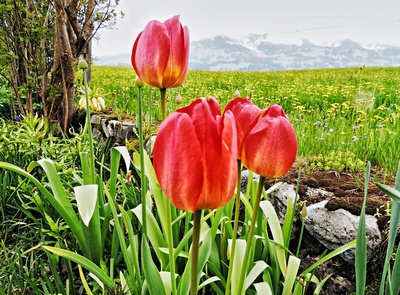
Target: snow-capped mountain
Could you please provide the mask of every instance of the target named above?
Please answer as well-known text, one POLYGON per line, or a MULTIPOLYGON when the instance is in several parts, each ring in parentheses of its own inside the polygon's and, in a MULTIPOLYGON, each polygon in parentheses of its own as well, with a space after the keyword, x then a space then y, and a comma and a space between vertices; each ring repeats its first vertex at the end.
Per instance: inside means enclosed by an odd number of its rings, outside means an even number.
MULTIPOLYGON (((371 66, 400 66, 400 47, 388 46, 371 44, 363 45, 350 40, 345 40, 331 44, 315 44, 306 40, 298 43, 288 44, 282 44, 271 42, 266 34, 251 34, 239 40, 222 35, 191 42, 189 68, 192 69, 218 71, 266 71, 292 69, 358 67, 362 65, 371 66)), ((95 61, 95 65, 107 65, 130 64, 130 56, 127 54, 122 56, 104 57, 95 61)))

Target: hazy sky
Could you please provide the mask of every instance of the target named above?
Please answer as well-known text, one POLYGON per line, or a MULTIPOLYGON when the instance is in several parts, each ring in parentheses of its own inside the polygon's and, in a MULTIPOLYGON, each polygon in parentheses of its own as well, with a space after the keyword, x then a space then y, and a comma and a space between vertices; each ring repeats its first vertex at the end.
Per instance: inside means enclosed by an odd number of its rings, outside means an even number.
POLYGON ((135 39, 149 21, 155 19, 163 21, 175 15, 180 15, 182 24, 188 26, 191 41, 222 34, 239 39, 251 33, 264 34, 273 42, 294 43, 300 43, 303 38, 319 44, 330 44, 348 38, 364 44, 400 45, 400 0, 263 0, 200 0, 196 1, 186 0, 120 0, 118 11, 122 11, 126 14, 123 19, 118 19, 114 30, 100 30, 100 41, 93 43, 93 56, 104 56, 130 52, 135 39))

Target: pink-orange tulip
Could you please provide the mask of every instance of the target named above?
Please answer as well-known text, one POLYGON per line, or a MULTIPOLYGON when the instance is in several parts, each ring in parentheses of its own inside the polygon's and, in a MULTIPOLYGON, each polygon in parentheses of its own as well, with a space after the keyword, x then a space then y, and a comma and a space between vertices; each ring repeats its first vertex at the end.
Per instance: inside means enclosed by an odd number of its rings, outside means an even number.
POLYGON ((189 46, 189 35, 187 26, 182 26, 179 20, 179 16, 175 16, 167 20, 163 23, 156 20, 150 21, 142 32, 138 36, 134 44, 132 52, 131 61, 136 73, 143 82, 148 85, 159 88, 173 88, 181 85, 186 78, 188 70, 189 46))
POLYGON ((279 105, 272 105, 262 112, 259 117, 254 120, 249 131, 244 137, 240 152, 244 166, 256 173, 266 177, 276 178, 285 174, 291 167, 295 161, 298 146, 295 131, 284 111, 279 105))
POLYGON ((161 126, 154 145, 153 156, 155 171, 162 190, 176 208, 193 212, 202 209, 216 209, 228 203, 233 196, 237 178, 237 143, 235 123, 233 113, 227 112, 221 117, 220 105, 213 97, 209 99, 198 99, 188 106, 177 110, 167 117, 161 126))
MULTIPOLYGON (((233 99, 228 102, 225 108, 225 112, 230 111, 234 114, 235 119, 236 123, 237 135, 237 143, 238 151, 240 150, 244 136, 248 131, 251 126, 251 124, 256 117, 260 115, 261 109, 252 103, 252 101, 248 98, 242 98, 238 97, 238 98, 233 99)), ((238 157, 240 160, 240 153, 238 153, 238 157)))

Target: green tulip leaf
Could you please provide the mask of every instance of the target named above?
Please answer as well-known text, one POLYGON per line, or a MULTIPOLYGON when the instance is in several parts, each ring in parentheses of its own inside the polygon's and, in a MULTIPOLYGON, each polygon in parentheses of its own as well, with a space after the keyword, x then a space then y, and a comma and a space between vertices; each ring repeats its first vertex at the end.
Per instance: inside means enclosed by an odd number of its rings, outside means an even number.
POLYGON ((286 277, 286 256, 284 248, 283 250, 284 241, 280 223, 273 206, 268 200, 260 201, 260 208, 263 210, 264 214, 268 221, 268 225, 270 229, 275 243, 283 247, 275 247, 276 251, 276 254, 282 274, 286 277))
POLYGON ((39 190, 51 205, 52 205, 65 221, 70 228, 85 254, 88 254, 88 250, 86 244, 83 232, 81 228, 81 224, 78 219, 75 212, 72 207, 67 196, 59 178, 56 170, 54 166, 54 162, 48 159, 44 159, 37 162, 44 168, 51 185, 54 195, 38 180, 36 178, 26 171, 17 166, 4 162, 0 162, 0 168, 6 169, 15 172, 31 181, 39 190))
MULTIPOLYGON (((157 222, 157 221, 149 208, 146 208, 148 232, 148 238, 150 242, 153 247, 155 252, 163 267, 168 266, 168 255, 165 255, 160 249, 166 247, 167 243, 157 222)), ((142 203, 132 210, 133 212, 142 224, 143 215, 142 217, 143 212, 142 207, 142 203)))
POLYGON ((268 283, 264 282, 260 282, 262 283, 258 283, 254 284, 254 286, 256 290, 257 294, 269 295, 273 295, 272 291, 268 283))
MULTIPOLYGON (((245 254, 246 248, 246 241, 240 239, 236 241, 235 253, 233 253, 234 257, 233 262, 232 269, 233 267, 232 272, 231 289, 232 295, 239 295, 243 293, 239 290, 236 282, 240 281, 241 270, 244 264, 243 259, 245 254)), ((228 259, 230 258, 231 254, 232 253, 228 252, 228 259)), ((228 243, 231 243, 232 240, 228 240, 228 243)), ((229 288, 229 286, 226 287, 229 288)))
POLYGON ((99 267, 94 263, 88 259, 83 256, 68 250, 50 246, 42 246, 42 248, 48 251, 67 259, 72 261, 80 265, 92 273, 100 279, 106 286, 110 288, 115 286, 115 284, 113 280, 99 267))
POLYGON ((259 260, 261 261, 256 261, 255 264, 246 277, 245 284, 245 290, 247 290, 251 285, 264 270, 269 267, 267 263, 263 261, 259 260))
POLYGON ((292 293, 293 288, 296 281, 297 274, 300 264, 301 260, 298 258, 294 256, 289 256, 286 275, 284 283, 284 287, 282 293, 282 295, 291 295, 292 293))
MULTIPOLYGON (((161 271, 160 274, 166 294, 171 294, 172 292, 171 274, 170 272, 165 271, 161 271)), ((175 274, 175 279, 177 276, 177 274, 175 274)))
POLYGON ((376 183, 376 184, 381 190, 395 201, 398 202, 400 202, 400 191, 396 189, 384 184, 376 183))
POLYGON ((147 237, 144 235, 142 239, 142 244, 141 248, 142 252, 143 273, 147 282, 147 286, 151 295, 161 295, 166 294, 164 285, 159 271, 153 262, 152 257, 149 246, 147 237))
POLYGON ((356 246, 356 240, 354 240, 334 250, 318 260, 318 261, 302 272, 303 275, 305 275, 311 272, 315 269, 320 265, 338 255, 356 246))

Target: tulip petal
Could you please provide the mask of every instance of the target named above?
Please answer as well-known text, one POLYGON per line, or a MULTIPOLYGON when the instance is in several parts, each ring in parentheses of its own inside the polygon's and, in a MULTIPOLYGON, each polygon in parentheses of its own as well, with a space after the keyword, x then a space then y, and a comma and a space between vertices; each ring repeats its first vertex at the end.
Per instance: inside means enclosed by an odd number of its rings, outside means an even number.
POLYGON ((131 59, 135 71, 139 77, 144 83, 157 88, 164 88, 163 83, 163 75, 168 64, 171 50, 171 44, 167 30, 164 24, 158 21, 151 21, 146 26, 144 30, 139 35, 134 43, 133 52, 131 59))
POLYGON ((246 167, 256 173, 264 176, 276 178, 285 174, 291 167, 295 161, 298 146, 295 132, 286 115, 274 107, 270 111, 266 110, 260 116, 260 118, 251 129, 244 139, 241 151, 241 160, 246 167))
POLYGON ((171 45, 171 52, 168 64, 165 70, 164 74, 163 85, 168 85, 168 88, 172 88, 180 86, 184 81, 187 75, 188 70, 189 50, 190 45, 189 42, 189 35, 188 28, 182 26, 179 20, 179 16, 174 16, 174 17, 165 21, 164 23, 169 34, 171 45))
MULTIPOLYGON (((261 113, 261 109, 254 105, 249 98, 241 98, 239 97, 229 101, 226 107, 224 112, 231 111, 235 118, 237 133, 237 143, 238 151, 240 151, 242 145, 243 139, 248 132, 249 132, 253 122, 261 113)), ((240 152, 238 152, 238 157, 240 160, 240 152)))
POLYGON ((89 185, 78 186, 74 188, 79 213, 85 225, 89 226, 90 221, 94 213, 95 208, 97 200, 97 195, 98 185, 93 184, 89 185))
POLYGON ((186 114, 177 112, 172 114, 163 122, 156 139, 153 152, 154 166, 157 177, 161 187, 165 194, 177 208, 192 212, 196 211, 196 204, 202 190, 203 184, 203 166, 201 145, 196 135, 195 128, 190 117, 186 114))
POLYGON ((236 128, 233 115, 230 111, 225 116, 221 116, 219 103, 214 98, 207 99, 199 99, 187 107, 181 108, 169 116, 162 124, 155 143, 154 152, 154 167, 161 187, 166 195, 178 209, 182 209, 192 212, 201 209, 216 209, 228 203, 233 196, 237 175, 237 149, 236 128))
POLYGON ((213 98, 207 99, 201 99, 197 100, 189 106, 180 110, 187 112, 193 122, 198 140, 201 145, 201 152, 198 156, 204 159, 205 164, 203 168, 204 185, 199 199, 199 203, 195 206, 199 209, 212 208, 218 208, 227 203, 232 197, 235 184, 231 185, 232 180, 236 184, 237 161, 235 157, 237 156, 235 122, 231 114, 226 118, 221 117, 219 103, 213 98), (234 137, 234 142, 231 141, 234 137))
POLYGON ((197 205, 198 208, 218 208, 228 203, 231 199, 233 195, 237 178, 237 146, 235 121, 233 115, 229 112, 223 117, 217 117, 217 136, 212 139, 215 141, 206 141, 207 145, 203 146, 205 161, 207 163, 212 163, 212 165, 208 165, 204 168, 205 174, 205 183, 210 184, 206 187, 203 187, 203 191, 197 205))
POLYGON ((148 23, 145 28, 136 39, 132 51, 131 62, 139 78, 147 85, 159 88, 173 88, 181 85, 186 78, 188 70, 189 50, 190 45, 188 28, 182 26, 179 20, 179 16, 175 16, 167 20, 163 23, 155 20, 148 23))

